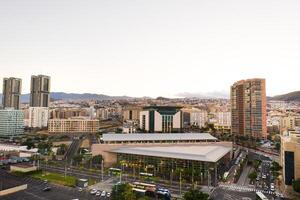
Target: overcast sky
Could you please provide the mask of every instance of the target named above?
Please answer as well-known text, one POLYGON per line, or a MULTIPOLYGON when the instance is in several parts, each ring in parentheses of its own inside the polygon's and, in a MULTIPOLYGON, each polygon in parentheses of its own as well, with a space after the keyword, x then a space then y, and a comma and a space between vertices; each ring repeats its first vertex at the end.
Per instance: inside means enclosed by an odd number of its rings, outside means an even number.
POLYGON ((231 84, 238 80, 252 77, 267 78, 267 95, 273 95, 300 90, 300 0, 205 0, 169 0, 131 0, 0 0, 0 78, 11 76, 23 78, 23 93, 29 93, 30 75, 35 74, 46 74, 52 77, 52 91, 101 93, 111 95, 150 96, 162 96, 173 97, 183 93, 227 94, 231 84))

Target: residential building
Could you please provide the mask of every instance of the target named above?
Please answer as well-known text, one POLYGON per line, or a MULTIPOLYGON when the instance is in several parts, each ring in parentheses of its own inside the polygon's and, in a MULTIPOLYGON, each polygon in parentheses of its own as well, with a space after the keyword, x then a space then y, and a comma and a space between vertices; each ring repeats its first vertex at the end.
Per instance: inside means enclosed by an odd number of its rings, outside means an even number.
POLYGON ((50 119, 67 119, 77 117, 89 117, 90 113, 90 110, 86 108, 70 108, 60 107, 62 108, 58 108, 52 109, 50 111, 50 119))
POLYGON ((214 124, 214 128, 218 130, 222 130, 224 132, 230 132, 231 126, 231 112, 217 112, 213 113, 214 124))
POLYGON ((280 121, 280 129, 281 133, 282 133, 289 130, 294 130, 295 128, 295 117, 293 116, 284 116, 286 117, 282 117, 280 121))
POLYGON ((18 78, 11 77, 9 78, 4 78, 3 81, 3 95, 2 100, 3 108, 13 108, 17 110, 20 109, 21 92, 22 84, 22 80, 18 78))
POLYGON ((233 84, 231 88, 231 101, 232 133, 236 136, 247 136, 257 138, 267 138, 266 113, 266 84, 265 79, 249 79, 239 81, 233 84))
POLYGON ((93 120, 82 118, 73 118, 69 119, 50 119, 48 122, 48 132, 50 133, 54 133, 58 134, 63 133, 97 133, 97 132, 99 129, 99 120, 93 120))
POLYGON ((190 113, 190 123, 191 125, 199 127, 199 128, 204 127, 205 127, 208 121, 208 115, 207 111, 199 110, 201 109, 192 109, 190 113))
POLYGON ((300 130, 295 130, 297 131, 289 131, 285 132, 281 138, 281 154, 280 162, 281 160, 281 165, 283 168, 283 178, 285 186, 286 189, 291 188, 292 184, 294 180, 300 179, 300 130))
POLYGON ((128 121, 132 121, 139 122, 140 117, 140 113, 142 110, 142 108, 137 106, 127 106, 122 109, 122 114, 123 120, 124 122, 128 121))
POLYGON ((50 99, 50 78, 49 76, 41 75, 36 75, 38 76, 33 75, 32 77, 31 75, 31 83, 30 102, 30 107, 49 107, 50 99))
POLYGON ((45 107, 29 107, 28 110, 28 114, 27 119, 25 116, 25 125, 26 127, 35 128, 42 128, 47 127, 48 123, 49 115, 49 108, 45 107))
POLYGON ((24 116, 22 111, 20 110, 9 109, 11 108, 8 109, 0 110, 0 137, 17 137, 23 134, 24 132, 24 116))
POLYGON ((144 107, 142 111, 140 113, 140 129, 146 132, 157 133, 165 133, 180 132, 182 128, 182 116, 181 107, 169 106, 150 106, 148 107, 144 107))

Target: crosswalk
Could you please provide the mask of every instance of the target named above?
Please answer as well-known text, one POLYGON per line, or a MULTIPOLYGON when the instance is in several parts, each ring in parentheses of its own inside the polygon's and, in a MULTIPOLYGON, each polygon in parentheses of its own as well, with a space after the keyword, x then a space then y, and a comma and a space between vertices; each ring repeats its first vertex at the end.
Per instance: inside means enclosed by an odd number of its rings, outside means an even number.
POLYGON ((219 187, 225 189, 234 190, 232 191, 248 192, 260 192, 271 195, 275 195, 279 196, 280 194, 276 192, 268 191, 257 189, 253 187, 239 186, 241 185, 232 184, 228 185, 230 184, 220 184, 219 187))

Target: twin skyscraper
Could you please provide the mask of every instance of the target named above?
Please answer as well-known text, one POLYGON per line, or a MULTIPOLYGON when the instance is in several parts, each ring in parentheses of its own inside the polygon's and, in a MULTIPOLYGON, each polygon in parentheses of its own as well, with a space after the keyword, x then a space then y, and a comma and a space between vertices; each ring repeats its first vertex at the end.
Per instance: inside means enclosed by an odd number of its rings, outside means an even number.
MULTIPOLYGON (((41 75, 32 75, 31 77, 30 98, 30 107, 47 107, 49 106, 50 98, 50 78, 49 76, 41 75)), ((3 81, 3 95, 2 100, 3 108, 13 108, 17 110, 20 109, 21 98, 22 86, 22 80, 19 78, 11 77, 9 78, 4 78, 3 81)))

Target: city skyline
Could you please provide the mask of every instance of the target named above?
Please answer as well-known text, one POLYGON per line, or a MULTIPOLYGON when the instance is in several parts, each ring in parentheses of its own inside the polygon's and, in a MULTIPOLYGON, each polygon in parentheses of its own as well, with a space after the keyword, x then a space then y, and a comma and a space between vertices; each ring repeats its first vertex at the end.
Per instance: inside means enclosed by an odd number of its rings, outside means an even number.
POLYGON ((192 96, 196 94, 221 94, 229 96, 231 85, 238 80, 252 78, 265 78, 267 82, 266 87, 268 96, 272 96, 299 90, 299 83, 298 79, 300 60, 298 56, 300 52, 300 28, 298 24, 300 3, 292 0, 288 5, 282 1, 226 1, 192 1, 188 3, 181 1, 124 2, 120 1, 101 2, 95 1, 84 2, 66 0, 57 2, 32 0, 27 2, 17 1, 4 1, 0 3, 0 52, 1 80, 5 77, 16 77, 22 79, 23 86, 22 93, 30 93, 30 75, 35 74, 44 74, 52 77, 52 91, 72 93, 93 93, 120 96, 124 95, 137 97, 148 96, 153 97, 162 96, 169 97, 192 96))

